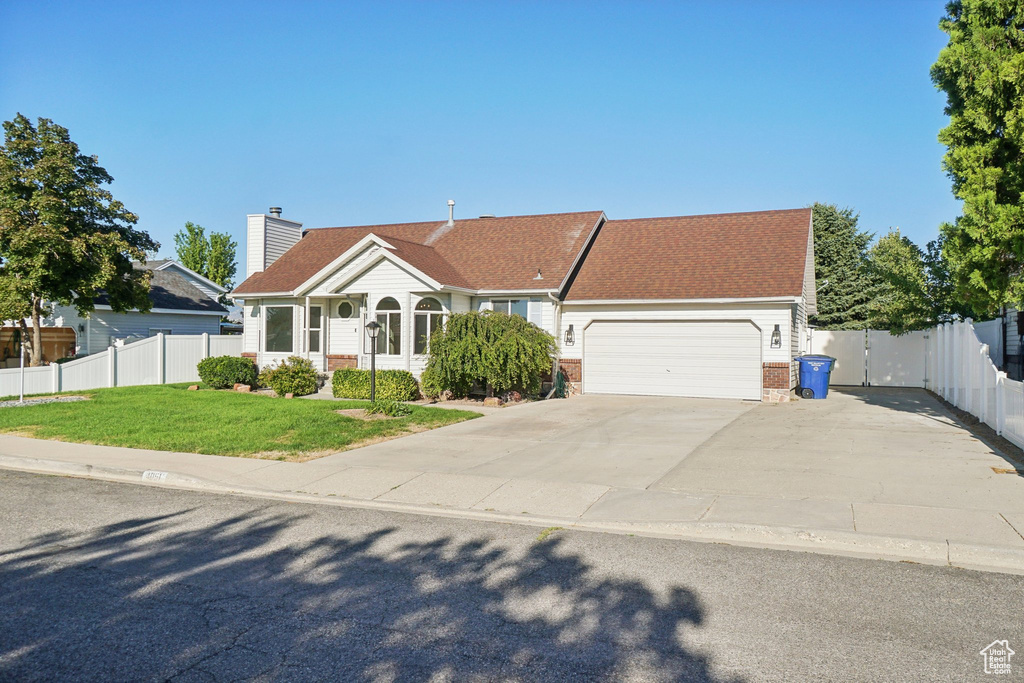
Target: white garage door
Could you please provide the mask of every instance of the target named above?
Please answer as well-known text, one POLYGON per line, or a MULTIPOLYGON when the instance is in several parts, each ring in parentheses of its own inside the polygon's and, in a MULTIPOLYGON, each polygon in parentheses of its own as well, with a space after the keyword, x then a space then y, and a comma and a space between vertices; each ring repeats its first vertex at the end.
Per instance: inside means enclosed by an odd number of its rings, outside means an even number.
POLYGON ((761 333, 751 322, 669 321, 595 321, 584 331, 583 393, 599 393, 718 398, 761 399, 761 333))

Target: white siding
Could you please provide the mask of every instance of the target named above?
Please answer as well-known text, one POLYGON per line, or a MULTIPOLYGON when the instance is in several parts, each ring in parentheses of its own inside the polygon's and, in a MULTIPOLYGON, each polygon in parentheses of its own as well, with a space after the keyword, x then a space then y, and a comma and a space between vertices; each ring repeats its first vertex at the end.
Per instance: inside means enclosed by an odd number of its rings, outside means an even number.
POLYGON ((1018 310, 1010 308, 1007 312, 1005 319, 1005 342, 1006 354, 1012 356, 1016 356, 1020 354, 1021 346, 1021 337, 1018 333, 1018 310))
POLYGON ((468 295, 453 293, 452 292, 450 302, 450 308, 452 313, 459 313, 471 311, 472 299, 473 298, 468 295))
POLYGON ((250 277, 257 272, 262 272, 265 268, 265 250, 264 227, 265 215, 247 215, 246 262, 246 278, 250 277))
POLYGON ((158 313, 140 313, 136 312, 120 313, 99 310, 94 312, 88 324, 90 349, 93 353, 111 345, 113 339, 133 336, 149 338, 151 329, 170 329, 172 335, 196 335, 205 333, 215 335, 220 332, 220 315, 201 315, 158 313))
MULTIPOLYGON (((582 358, 583 338, 587 324, 594 320, 750 320, 761 330, 763 362, 791 362, 792 349, 790 339, 791 317, 791 304, 606 304, 592 305, 565 303, 563 307, 561 326, 565 331, 571 323, 574 327, 575 345, 568 346, 560 339, 561 354, 563 358, 577 359, 582 358), (775 324, 779 325, 783 336, 781 349, 770 349, 770 338, 775 324)), ((643 353, 643 339, 637 339, 636 353, 643 353)))
POLYGON ((246 278, 267 268, 302 238, 302 224, 296 222, 261 214, 247 216, 246 278))
POLYGON ((257 353, 259 350, 259 322, 260 307, 257 300, 247 301, 243 309, 243 352, 250 353, 257 353))
POLYGON ((169 329, 174 335, 191 334, 207 334, 218 335, 220 331, 220 315, 199 315, 179 313, 141 313, 137 312, 117 313, 107 310, 95 310, 88 319, 79 316, 72 306, 57 306, 53 317, 64 325, 73 327, 78 332, 79 354, 90 354, 105 350, 116 338, 137 337, 150 337, 150 329, 169 329), (83 327, 85 331, 79 331, 79 326, 83 327))

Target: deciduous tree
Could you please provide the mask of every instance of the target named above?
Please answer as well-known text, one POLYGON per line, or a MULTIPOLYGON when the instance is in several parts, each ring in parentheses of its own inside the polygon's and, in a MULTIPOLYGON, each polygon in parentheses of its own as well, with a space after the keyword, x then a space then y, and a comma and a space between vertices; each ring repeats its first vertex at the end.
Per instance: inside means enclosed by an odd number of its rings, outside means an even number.
POLYGON ((113 179, 93 156, 82 154, 67 129, 41 117, 35 125, 20 113, 11 121, 4 122, 5 141, 0 150, 0 315, 5 319, 18 321, 29 346, 32 366, 41 364, 41 324, 45 303, 73 304, 82 316, 94 310, 96 297, 103 291, 113 311, 149 310, 149 272, 134 269, 132 260, 144 261, 148 252, 160 247, 146 232, 133 228, 139 219, 106 189, 113 179), (24 319, 31 320, 31 335, 24 319))
POLYGON ((213 232, 207 238, 204 227, 187 221, 183 229, 174 235, 177 260, 186 267, 222 286, 231 288, 236 271, 236 255, 237 243, 232 240, 229 234, 213 232))
POLYGON ((869 267, 881 283, 868 307, 868 326, 874 329, 888 330, 897 335, 935 325, 938 310, 930 296, 925 254, 896 228, 881 238, 869 251, 869 267))

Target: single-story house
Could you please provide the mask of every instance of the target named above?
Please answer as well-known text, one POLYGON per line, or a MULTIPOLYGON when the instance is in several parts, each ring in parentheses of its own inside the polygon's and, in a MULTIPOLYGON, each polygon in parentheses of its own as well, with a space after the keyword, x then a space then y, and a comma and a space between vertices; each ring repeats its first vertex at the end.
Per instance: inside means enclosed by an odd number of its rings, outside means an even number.
POLYGON ((217 300, 229 291, 170 258, 135 264, 137 268, 144 268, 152 272, 150 287, 151 310, 145 314, 135 311, 116 313, 112 311, 104 295, 97 297, 94 311, 87 317, 80 317, 74 307, 57 305, 44 322, 47 326, 72 328, 77 336, 76 354, 86 355, 105 350, 109 346, 155 335, 159 333, 182 335, 208 334, 217 335, 221 333, 221 320, 229 311, 217 300))
POLYGON ((243 353, 264 367, 292 355, 306 356, 321 370, 369 366, 370 343, 364 327, 372 318, 382 326, 376 349, 376 367, 406 369, 418 375, 426 365, 429 336, 450 312, 498 310, 523 316, 559 339, 559 364, 578 392, 589 393, 641 394, 785 401, 797 380, 793 359, 807 350, 807 316, 816 312, 811 209, 609 221, 603 211, 454 220, 451 201, 448 221, 310 229, 280 216, 280 210, 247 216, 247 277, 230 295, 243 305, 243 353))

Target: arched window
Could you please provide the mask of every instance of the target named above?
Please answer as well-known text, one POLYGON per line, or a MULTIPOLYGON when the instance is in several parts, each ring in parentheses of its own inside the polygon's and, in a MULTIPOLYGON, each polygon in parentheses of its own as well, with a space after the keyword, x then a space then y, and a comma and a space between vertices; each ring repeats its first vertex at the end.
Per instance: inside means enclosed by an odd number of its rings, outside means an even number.
POLYGON ((416 305, 414 317, 414 353, 418 355, 426 354, 428 349, 430 339, 436 331, 442 328, 444 313, 441 305, 435 298, 424 298, 416 305))
POLYGON ((377 346, 376 353, 390 355, 401 355, 401 307, 394 298, 386 297, 379 302, 376 309, 376 321, 381 327, 377 340, 377 346))

